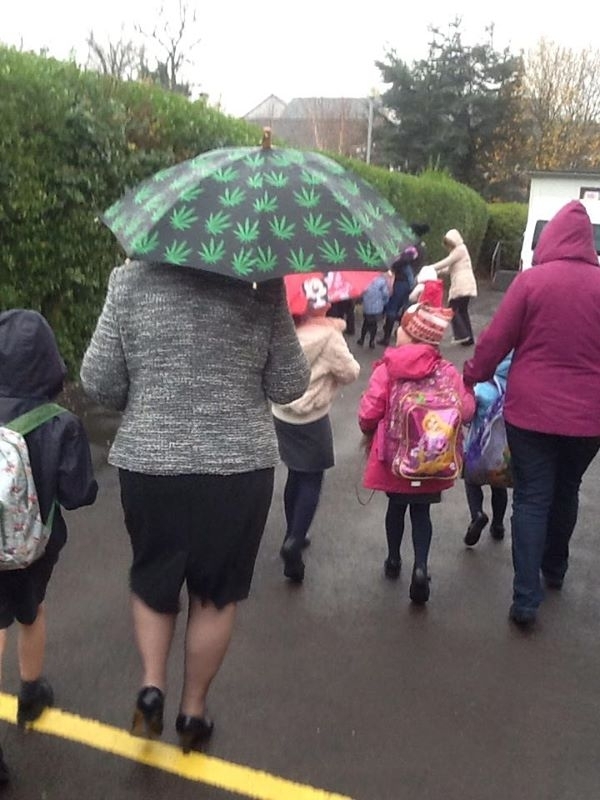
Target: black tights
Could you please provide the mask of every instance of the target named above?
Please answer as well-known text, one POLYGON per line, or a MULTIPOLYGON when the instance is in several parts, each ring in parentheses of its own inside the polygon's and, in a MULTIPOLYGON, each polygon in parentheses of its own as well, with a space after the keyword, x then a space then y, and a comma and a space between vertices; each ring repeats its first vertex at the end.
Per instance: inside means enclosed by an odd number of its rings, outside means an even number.
POLYGON ((287 525, 286 538, 291 537, 301 544, 305 539, 318 507, 323 478, 323 471, 315 472, 300 472, 289 469, 284 492, 284 506, 287 525))
MULTIPOLYGON (((508 493, 506 488, 490 487, 491 491, 492 524, 499 526, 503 524, 508 501, 508 493)), ((471 519, 474 519, 478 513, 483 511, 483 504, 484 498, 483 487, 469 482, 465 480, 465 488, 467 500, 470 509, 471 519)))
POLYGON ((432 536, 432 525, 430 517, 430 504, 422 503, 409 503, 395 495, 388 493, 388 507, 385 519, 386 532, 389 558, 393 560, 400 560, 400 548, 404 531, 404 519, 407 506, 410 510, 415 565, 426 568, 432 536))

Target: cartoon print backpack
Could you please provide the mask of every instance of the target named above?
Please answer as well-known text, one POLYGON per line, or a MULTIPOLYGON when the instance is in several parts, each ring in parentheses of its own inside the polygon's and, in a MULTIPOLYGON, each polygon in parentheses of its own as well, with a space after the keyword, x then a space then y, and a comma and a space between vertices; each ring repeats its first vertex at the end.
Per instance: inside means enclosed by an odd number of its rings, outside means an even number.
POLYGON ((460 412, 460 398, 451 376, 438 365, 432 374, 416 381, 399 380, 392 384, 389 401, 390 405, 389 425, 386 437, 386 459, 395 475, 409 480, 446 479, 455 479, 460 473, 462 465, 462 420, 460 412))
POLYGON ((0 570, 24 569, 43 554, 51 532, 55 505, 54 503, 45 525, 42 521, 36 489, 34 484, 27 445, 24 436, 50 419, 66 410, 57 404, 49 403, 40 406, 20 416, 11 422, 0 426, 0 570))
POLYGON ((505 424, 503 414, 505 395, 505 390, 498 380, 494 377, 493 382, 498 392, 498 397, 491 403, 482 420, 473 422, 469 430, 465 447, 465 460, 464 477, 468 482, 479 485, 488 485, 498 488, 509 488, 513 486, 510 454, 507 441, 505 424))

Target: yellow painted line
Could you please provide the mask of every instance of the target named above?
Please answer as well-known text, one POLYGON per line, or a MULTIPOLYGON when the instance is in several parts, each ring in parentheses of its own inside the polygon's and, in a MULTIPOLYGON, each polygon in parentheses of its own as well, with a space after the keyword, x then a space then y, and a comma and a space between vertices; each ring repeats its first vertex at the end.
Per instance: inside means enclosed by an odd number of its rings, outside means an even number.
MULTIPOLYGON (((189 780, 200 782, 256 800, 351 800, 351 798, 281 778, 262 771, 228 762, 224 760, 198 753, 183 754, 180 748, 168 744, 136 738, 123 730, 100 722, 57 709, 47 709, 31 727, 36 731, 56 736, 142 763, 189 780)), ((17 700, 15 696, 0 693, 0 719, 16 724, 17 700)))

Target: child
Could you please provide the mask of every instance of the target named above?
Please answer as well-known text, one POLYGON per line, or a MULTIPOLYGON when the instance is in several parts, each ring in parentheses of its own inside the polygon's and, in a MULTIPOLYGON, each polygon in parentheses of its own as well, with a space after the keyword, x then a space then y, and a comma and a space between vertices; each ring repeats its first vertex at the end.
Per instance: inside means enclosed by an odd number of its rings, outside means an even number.
MULTIPOLYGON (((37 496, 42 518, 47 523, 54 505, 50 538, 43 554, 27 568, 0 570, 0 666, 6 643, 7 629, 15 620, 19 623, 18 646, 21 685, 18 699, 17 722, 20 726, 36 720, 46 708, 53 704, 53 689, 42 675, 46 634, 44 600, 47 586, 61 549, 66 541, 66 528, 59 506, 74 509, 94 502, 97 492, 97 484, 93 476, 89 445, 82 424, 76 416, 65 410, 42 424, 25 436, 37 496)), ((29 411, 46 403, 61 392, 66 371, 52 331, 44 318, 35 311, 15 309, 0 313, 0 424, 5 425, 29 411)), ((9 780, 6 768, 2 762, 0 780, 9 780)))
POLYGON ((286 532, 280 553, 284 563, 284 576, 296 584, 304 580, 305 565, 301 553, 308 543, 307 535, 317 509, 325 470, 334 466, 334 447, 329 411, 340 387, 352 383, 359 376, 360 366, 350 352, 343 335, 345 324, 343 320, 325 316, 327 306, 311 309, 302 317, 295 317, 297 335, 311 370, 309 386, 302 397, 286 405, 272 404, 272 410, 280 455, 289 472, 284 491, 284 505, 286 521, 286 532))
MULTIPOLYGON (((389 501, 385 522, 388 550, 388 555, 384 563, 385 576, 395 580, 399 575, 401 565, 400 548, 404 530, 404 519, 407 507, 410 511, 414 552, 414 563, 409 593, 412 602, 421 606, 428 601, 430 592, 428 569, 427 565, 432 533, 430 505, 441 501, 441 492, 454 486, 454 477, 438 478, 434 474, 424 479, 412 479, 401 477, 392 468, 389 447, 393 409, 392 394, 400 382, 422 386, 424 378, 431 377, 437 386, 449 388, 448 395, 460 420, 465 423, 472 418, 475 405, 473 395, 464 386, 460 375, 452 364, 442 358, 438 347, 453 315, 448 309, 417 305, 409 308, 402 317, 397 336, 397 348, 387 348, 382 360, 375 364, 367 389, 361 399, 359 409, 359 423, 362 433, 373 436, 363 481, 365 487, 386 492, 389 501)), ((432 438, 430 449, 434 455, 443 428, 439 424, 432 438)), ((456 458, 455 470, 452 474, 458 474, 459 463, 456 458)))
POLYGON ((434 268, 430 266, 423 266, 417 275, 416 280, 416 284, 409 296, 409 300, 412 304, 417 302, 437 307, 442 307, 443 291, 443 281, 437 277, 437 274, 434 268))
POLYGON ((363 322, 360 336, 357 341, 359 345, 363 346, 367 333, 369 336, 369 345, 370 349, 375 349, 375 340, 377 333, 378 321, 383 312, 390 295, 388 279, 383 273, 375 278, 367 287, 362 296, 363 304, 363 322))
MULTIPOLYGON (((486 413, 499 396, 500 390, 505 391, 507 378, 512 358, 511 352, 498 366, 494 376, 494 380, 475 384, 474 389, 476 405, 476 411, 473 426, 482 424, 486 413)), ((464 538, 464 543, 468 546, 474 546, 479 540, 482 532, 489 521, 488 515, 483 512, 483 487, 470 481, 465 476, 465 491, 471 516, 471 520, 464 538)), ((490 533, 493 539, 499 541, 503 539, 505 534, 504 517, 508 502, 508 493, 506 488, 491 486, 492 521, 490 527, 490 533)))

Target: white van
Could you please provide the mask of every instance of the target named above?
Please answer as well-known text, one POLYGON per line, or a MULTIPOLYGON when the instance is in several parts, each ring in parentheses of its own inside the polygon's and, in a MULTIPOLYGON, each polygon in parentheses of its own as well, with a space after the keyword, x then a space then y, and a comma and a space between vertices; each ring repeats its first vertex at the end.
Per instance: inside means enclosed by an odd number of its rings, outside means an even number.
POLYGON ((553 172, 532 173, 528 213, 521 254, 520 267, 523 271, 531 266, 533 253, 543 227, 565 204, 574 199, 580 200, 585 207, 593 225, 596 250, 600 261, 600 174, 553 172))

